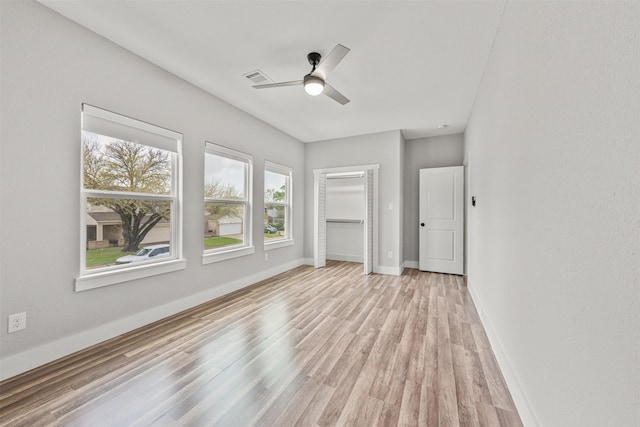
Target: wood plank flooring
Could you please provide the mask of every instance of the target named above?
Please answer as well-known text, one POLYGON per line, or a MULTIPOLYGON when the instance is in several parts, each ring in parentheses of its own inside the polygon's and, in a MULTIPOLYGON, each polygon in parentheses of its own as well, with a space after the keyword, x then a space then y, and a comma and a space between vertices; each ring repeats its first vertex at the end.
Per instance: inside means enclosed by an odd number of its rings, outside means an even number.
POLYGON ((37 369, 0 383, 0 426, 448 426, 522 426, 462 277, 408 270, 400 277, 377 275, 363 276, 361 264, 330 262, 324 270, 303 266, 255 285, 113 339, 37 369))

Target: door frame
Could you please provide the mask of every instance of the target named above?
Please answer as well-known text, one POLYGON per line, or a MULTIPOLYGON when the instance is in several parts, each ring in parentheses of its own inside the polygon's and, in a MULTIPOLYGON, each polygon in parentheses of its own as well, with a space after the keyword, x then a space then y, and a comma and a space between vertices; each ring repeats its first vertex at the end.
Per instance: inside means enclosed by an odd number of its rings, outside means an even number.
MULTIPOLYGON (((363 244, 371 245, 371 250, 373 254, 371 270, 375 273, 379 273, 378 256, 378 176, 379 164, 371 164, 367 165, 361 165, 327 168, 319 168, 313 170, 314 178, 314 237, 313 245, 314 253, 313 261, 316 268, 324 267, 326 263, 326 199, 325 194, 320 194, 323 190, 321 185, 322 179, 326 184, 326 176, 335 173, 353 173, 364 172, 365 176, 370 169, 373 173, 373 188, 372 195, 373 213, 370 219, 366 218, 364 223, 365 235, 363 244), (373 230, 373 239, 367 239, 367 228, 369 219, 373 230)), ((366 262, 368 247, 365 247, 365 262, 363 263, 365 270, 365 274, 369 274, 366 270, 366 262)), ((366 194, 365 196, 365 213, 367 208, 366 194)), ((326 194, 326 185, 324 190, 326 194)))

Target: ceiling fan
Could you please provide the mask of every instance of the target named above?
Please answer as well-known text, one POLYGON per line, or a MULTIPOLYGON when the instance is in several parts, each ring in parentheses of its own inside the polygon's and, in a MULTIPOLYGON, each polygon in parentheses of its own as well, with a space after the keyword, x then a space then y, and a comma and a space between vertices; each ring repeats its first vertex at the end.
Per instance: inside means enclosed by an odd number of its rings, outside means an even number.
POLYGON ((308 62, 312 66, 312 70, 301 80, 266 84, 252 86, 256 89, 261 89, 279 87, 303 85, 308 94, 314 96, 324 94, 334 100, 343 105, 347 104, 351 101, 326 82, 327 74, 336 67, 345 56, 349 53, 350 49, 344 46, 337 44, 331 52, 321 61, 321 55, 316 52, 312 52, 307 55, 308 62))

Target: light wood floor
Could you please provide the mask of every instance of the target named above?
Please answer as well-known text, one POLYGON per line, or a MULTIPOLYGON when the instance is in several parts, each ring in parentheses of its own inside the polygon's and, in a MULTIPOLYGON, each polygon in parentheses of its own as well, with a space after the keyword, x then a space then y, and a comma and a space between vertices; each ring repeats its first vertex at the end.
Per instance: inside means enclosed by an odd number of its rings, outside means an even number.
POLYGON ((245 289, 137 330, 9 380, 0 384, 0 425, 23 426, 286 426, 397 426, 518 426, 522 425, 461 277, 408 270, 400 277, 378 275, 362 276, 362 264, 330 262, 328 268, 316 270, 305 265, 245 289))

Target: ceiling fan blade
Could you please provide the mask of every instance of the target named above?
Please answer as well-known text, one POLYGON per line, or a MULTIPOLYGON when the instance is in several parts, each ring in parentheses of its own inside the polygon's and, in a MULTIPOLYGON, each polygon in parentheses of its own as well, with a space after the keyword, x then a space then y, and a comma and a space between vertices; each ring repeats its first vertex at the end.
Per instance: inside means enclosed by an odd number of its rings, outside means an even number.
POLYGON ((312 75, 318 75, 324 79, 326 79, 329 72, 335 68, 350 51, 350 49, 342 45, 337 44, 333 49, 320 63, 312 75))
POLYGON ((344 105, 350 102, 350 100, 343 95, 330 85, 326 82, 325 81, 323 94, 324 94, 334 100, 343 105, 344 105))
POLYGON ((253 88, 257 89, 272 88, 277 87, 296 86, 303 85, 303 80, 297 80, 295 81, 282 82, 276 83, 272 83, 260 85, 254 85, 253 88))

